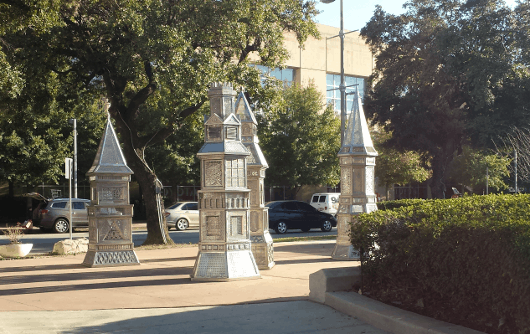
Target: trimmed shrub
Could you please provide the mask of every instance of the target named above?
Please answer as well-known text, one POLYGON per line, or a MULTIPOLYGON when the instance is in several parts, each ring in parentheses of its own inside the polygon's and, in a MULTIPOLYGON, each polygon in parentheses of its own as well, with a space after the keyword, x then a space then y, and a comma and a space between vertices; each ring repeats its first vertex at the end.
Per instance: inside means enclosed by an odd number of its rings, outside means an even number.
POLYGON ((362 261, 365 286, 362 291, 374 291, 378 299, 388 302, 398 301, 408 306, 413 311, 490 333, 530 333, 530 195, 487 195, 453 199, 425 201, 411 205, 400 206, 392 210, 378 211, 357 216, 352 226, 351 240, 355 248, 365 251, 362 261))
POLYGON ((423 199, 400 199, 402 200, 397 200, 387 201, 377 202, 378 211, 379 210, 392 210, 400 207, 417 205, 422 204, 427 201, 423 199))

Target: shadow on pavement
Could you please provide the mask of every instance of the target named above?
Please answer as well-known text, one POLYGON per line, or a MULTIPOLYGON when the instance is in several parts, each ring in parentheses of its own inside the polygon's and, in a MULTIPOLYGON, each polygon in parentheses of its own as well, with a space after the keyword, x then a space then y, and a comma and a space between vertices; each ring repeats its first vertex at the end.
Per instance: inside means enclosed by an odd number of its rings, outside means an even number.
MULTIPOLYGON (((122 288, 130 287, 153 286, 188 284, 192 283, 189 278, 169 278, 167 279, 152 279, 129 281, 109 282, 86 284, 74 284, 66 285, 62 284, 58 285, 42 287, 22 288, 0 290, 0 296, 13 296, 26 294, 30 294, 54 292, 76 291, 101 289, 122 288)), ((191 267, 189 271, 191 274, 191 267)))
MULTIPOLYGON (((119 314, 113 313, 113 319, 120 318, 122 319, 96 325, 86 325, 75 328, 69 328, 69 333, 169 333, 273 333, 277 334, 290 333, 383 333, 358 320, 336 311, 326 306, 307 301, 291 301, 270 303, 269 299, 263 304, 231 305, 227 306, 160 309, 151 309, 150 315, 146 316, 145 310, 120 310, 119 314)), ((89 319, 89 323, 102 322, 98 319, 89 319)))
MULTIPOLYGON (((81 280, 90 280, 117 279, 144 277, 169 276, 182 275, 189 275, 192 271, 192 267, 169 267, 167 268, 145 269, 136 268, 133 270, 107 270, 95 272, 93 271, 79 271, 74 273, 68 272, 69 273, 34 275, 23 275, 3 276, 1 280, 3 285, 10 284, 18 284, 42 282, 65 282, 81 280)), ((0 295, 5 295, 4 292, 9 290, 0 290, 0 295)), ((78 269, 88 269, 88 268, 80 265, 78 269)), ((134 284, 134 282, 129 281, 129 283, 134 284)))

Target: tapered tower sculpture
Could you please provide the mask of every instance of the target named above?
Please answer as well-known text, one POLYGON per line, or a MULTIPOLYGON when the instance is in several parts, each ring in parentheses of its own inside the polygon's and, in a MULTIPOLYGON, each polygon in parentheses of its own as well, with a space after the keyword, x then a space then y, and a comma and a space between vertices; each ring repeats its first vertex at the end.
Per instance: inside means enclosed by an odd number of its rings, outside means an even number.
POLYGON ((250 190, 250 235, 253 254, 259 269, 271 269, 274 265, 273 241, 269 232, 268 215, 268 208, 265 207, 264 186, 265 171, 269 167, 259 145, 259 141, 257 135, 257 122, 253 113, 242 91, 238 96, 236 103, 236 114, 242 124, 242 141, 250 154, 246 159, 247 163, 247 183, 250 190))
POLYGON ((338 154, 340 160, 341 174, 341 194, 339 198, 339 209, 337 214, 338 222, 338 232, 336 245, 332 254, 332 259, 343 260, 360 260, 359 250, 353 249, 349 237, 350 224, 353 220, 353 216, 362 213, 368 213, 377 210, 375 188, 375 178, 374 174, 375 164, 375 159, 378 154, 373 145, 359 95, 357 92, 354 102, 352 111, 349 117, 343 144, 338 154))
POLYGON ((195 280, 212 281, 223 281, 240 279, 261 278, 251 249, 249 222, 250 191, 247 187, 247 173, 246 158, 250 154, 241 141, 241 123, 235 114, 235 92, 230 84, 213 83, 208 93, 210 100, 211 113, 205 124, 205 143, 197 154, 201 162, 201 189, 199 193, 199 215, 200 223, 199 250, 191 278, 195 280))
POLYGON ((133 172, 127 165, 111 122, 109 118, 94 161, 87 174, 90 180, 91 204, 88 208, 89 230, 89 246, 83 264, 90 267, 97 267, 131 265, 138 265, 139 261, 135 253, 132 238, 132 221, 133 205, 129 204, 129 183, 133 172))

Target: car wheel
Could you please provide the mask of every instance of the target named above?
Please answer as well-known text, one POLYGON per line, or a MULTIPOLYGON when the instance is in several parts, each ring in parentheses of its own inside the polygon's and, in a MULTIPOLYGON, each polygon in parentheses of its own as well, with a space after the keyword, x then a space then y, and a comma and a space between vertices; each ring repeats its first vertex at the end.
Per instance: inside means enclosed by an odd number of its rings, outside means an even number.
POLYGON ((176 230, 180 231, 185 230, 189 227, 189 223, 185 218, 181 218, 176 221, 175 226, 176 230))
POLYGON ((287 227, 286 223, 285 223, 281 221, 281 222, 278 223, 275 229, 276 233, 281 234, 285 234, 287 231, 287 227))
POLYGON ((307 232, 311 229, 308 227, 305 227, 301 228, 302 232, 307 232))
POLYGON ((54 224, 54 228, 55 232, 60 233, 67 233, 65 232, 69 231, 69 223, 66 219, 62 218, 60 218, 56 220, 54 224))
POLYGON ((332 230, 332 223, 328 220, 324 220, 322 224, 321 229, 324 232, 328 232, 332 230))

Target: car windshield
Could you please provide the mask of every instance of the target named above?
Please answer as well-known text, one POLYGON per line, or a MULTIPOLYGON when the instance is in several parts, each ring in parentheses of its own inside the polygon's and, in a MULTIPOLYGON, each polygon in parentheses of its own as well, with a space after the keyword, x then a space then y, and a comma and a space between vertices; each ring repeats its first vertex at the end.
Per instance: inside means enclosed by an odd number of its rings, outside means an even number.
POLYGON ((169 207, 168 209, 175 209, 181 205, 183 204, 180 202, 177 203, 169 207))

